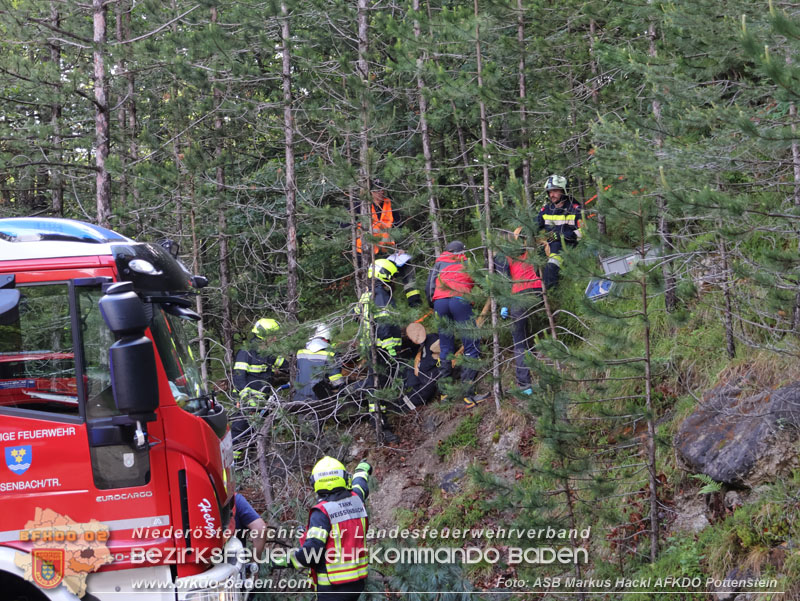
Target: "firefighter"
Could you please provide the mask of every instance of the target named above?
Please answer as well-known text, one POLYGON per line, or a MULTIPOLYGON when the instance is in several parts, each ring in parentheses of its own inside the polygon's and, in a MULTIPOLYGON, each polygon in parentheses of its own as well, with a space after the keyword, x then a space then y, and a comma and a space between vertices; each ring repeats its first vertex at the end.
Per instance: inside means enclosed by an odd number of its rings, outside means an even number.
POLYGON ((338 360, 330 345, 331 337, 330 328, 324 324, 319 324, 305 347, 297 352, 297 374, 294 386, 293 400, 298 401, 320 400, 332 396, 333 392, 344 384, 344 380, 338 360))
POLYGON ((495 257, 496 270, 500 273, 504 273, 511 281, 511 307, 501 306, 500 315, 502 319, 512 318, 511 329, 514 351, 516 381, 522 393, 528 395, 532 394, 530 370, 525 362, 525 355, 528 350, 528 312, 532 304, 539 301, 539 297, 533 299, 531 295, 541 295, 542 289, 542 282, 533 265, 527 249, 523 249, 522 253, 516 257, 499 254, 495 257))
MULTIPOLYGON (((397 211, 392 207, 392 202, 377 180, 372 182, 375 189, 371 189, 370 218, 371 228, 373 253, 377 254, 383 251, 390 252, 395 243, 391 238, 391 229, 399 222, 397 211)), ((357 253, 362 254, 362 235, 358 235, 356 242, 357 253)), ((360 223, 357 229, 361 229, 360 223)))
POLYGON ((259 347, 272 341, 279 330, 279 325, 276 320, 269 318, 261 318, 253 326, 247 346, 237 352, 233 368, 233 384, 238 396, 240 404, 255 406, 266 398, 266 393, 273 383, 275 372, 284 365, 284 357, 277 355, 263 354, 259 347))
MULTIPOLYGON (((399 325, 393 322, 391 311, 396 305, 394 297, 394 282, 401 282, 409 306, 416 307, 421 304, 421 295, 415 284, 413 267, 410 263, 411 255, 400 251, 386 258, 376 259, 369 267, 367 273, 370 289, 363 293, 355 309, 356 314, 364 317, 361 329, 361 342, 362 353, 369 359, 371 340, 369 326, 371 306, 375 309, 374 319, 376 328, 375 337, 378 377, 377 388, 386 388, 398 374, 398 356, 401 350, 402 340, 402 331, 399 325)), ((377 403, 373 398, 369 405, 369 411, 380 423, 384 440, 391 443, 397 440, 385 417, 386 406, 377 403)), ((373 384, 374 374, 370 373, 363 387, 367 387, 373 384)))
POLYGON ((545 233, 548 259, 542 274, 545 287, 549 290, 558 284, 560 268, 563 262, 562 251, 565 246, 572 247, 576 246, 581 236, 581 207, 572 197, 567 194, 567 181, 564 176, 556 175, 550 175, 546 181, 545 188, 548 200, 538 215, 539 230, 545 233))
POLYGON ((337 459, 327 456, 317 462, 311 473, 311 481, 319 501, 311 508, 306 529, 300 541, 300 548, 271 559, 271 566, 278 567, 310 568, 319 601, 356 601, 364 589, 368 571, 368 559, 365 540, 368 529, 368 516, 364 502, 369 494, 368 479, 372 472, 372 466, 364 459, 358 464, 351 485, 350 477, 344 465, 337 459))
POLYGON ((262 318, 256 321, 252 329, 246 346, 237 352, 233 368, 233 384, 236 395, 237 411, 231 415, 231 432, 234 445, 234 456, 237 461, 243 458, 243 453, 246 448, 250 424, 241 407, 256 408, 266 400, 272 386, 274 377, 284 363, 284 358, 279 355, 264 354, 260 347, 273 342, 279 330, 279 322, 270 318, 262 318))
POLYGON ((439 353, 436 349, 439 338, 436 333, 429 333, 422 344, 412 347, 413 355, 416 357, 413 364, 405 367, 403 376, 404 380, 404 400, 409 410, 425 404, 432 400, 437 391, 437 382, 439 375, 439 353))
MULTIPOLYGON (((466 269, 465 245, 460 241, 453 241, 447 245, 445 250, 437 259, 429 276, 426 291, 428 298, 441 321, 448 320, 462 326, 474 326, 472 304, 463 297, 472 291, 475 283, 466 269)), ((450 378, 452 374, 452 361, 455 350, 455 338, 451 329, 446 324, 439 327, 440 354, 440 378, 450 378)), ((463 400, 466 407, 473 407, 481 399, 472 395, 472 384, 478 373, 474 368, 468 367, 461 370, 461 381, 469 386, 463 400)), ((465 355, 469 358, 477 360, 480 356, 478 339, 461 334, 465 355)))

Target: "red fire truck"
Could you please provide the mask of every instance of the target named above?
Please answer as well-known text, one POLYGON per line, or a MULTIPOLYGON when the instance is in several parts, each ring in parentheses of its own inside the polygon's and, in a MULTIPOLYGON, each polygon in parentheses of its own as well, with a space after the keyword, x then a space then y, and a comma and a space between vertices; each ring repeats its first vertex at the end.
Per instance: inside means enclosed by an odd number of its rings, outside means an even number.
POLYGON ((194 292, 208 283, 205 278, 191 274, 177 258, 177 245, 138 242, 101 227, 67 219, 16 218, 0 220, 0 441, 5 462, 0 480, 0 593, 2 599, 94 601, 114 600, 229 601, 243 599, 252 567, 232 531, 233 495, 233 454, 226 413, 207 391, 188 341, 187 322, 200 318, 192 309, 194 292))

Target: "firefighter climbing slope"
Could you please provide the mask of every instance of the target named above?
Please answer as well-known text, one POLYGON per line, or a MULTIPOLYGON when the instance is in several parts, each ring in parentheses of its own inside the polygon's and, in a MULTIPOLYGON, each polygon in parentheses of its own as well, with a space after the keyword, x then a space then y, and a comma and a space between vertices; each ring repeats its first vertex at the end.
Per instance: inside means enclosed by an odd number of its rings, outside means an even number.
POLYGON ((317 503, 311 508, 305 533, 300 541, 300 548, 272 558, 271 565, 275 567, 311 568, 311 575, 316 588, 318 601, 354 601, 359 598, 364 588, 368 572, 368 561, 365 539, 368 528, 368 515, 364 503, 369 493, 368 479, 372 472, 372 466, 363 459, 357 466, 352 481, 344 465, 337 459, 327 456, 317 462, 311 473, 311 481, 318 498, 317 503))

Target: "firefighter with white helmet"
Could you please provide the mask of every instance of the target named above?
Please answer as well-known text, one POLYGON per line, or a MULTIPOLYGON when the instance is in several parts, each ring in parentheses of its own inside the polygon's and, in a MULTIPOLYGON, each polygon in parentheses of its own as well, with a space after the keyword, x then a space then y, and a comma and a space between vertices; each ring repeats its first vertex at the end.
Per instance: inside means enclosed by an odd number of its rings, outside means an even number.
POLYGON ((544 189, 547 196, 547 202, 538 214, 538 223, 540 231, 544 233, 546 238, 548 260, 543 270, 542 277, 546 288, 554 288, 558 282, 560 269, 563 263, 562 251, 565 246, 574 247, 577 243, 581 236, 581 207, 572 197, 567 194, 567 179, 563 176, 554 174, 548 177, 544 189))
POLYGON ((368 571, 368 557, 365 541, 368 528, 368 516, 364 502, 369 494, 368 479, 374 469, 365 459, 358 464, 352 480, 345 467, 338 459, 327 456, 317 462, 311 471, 311 482, 318 497, 316 504, 310 510, 308 523, 298 549, 290 551, 287 555, 273 556, 271 566, 278 567, 311 568, 311 576, 316 587, 318 599, 326 601, 356 601, 364 589, 368 571))
POLYGON ((338 359, 331 347, 331 334, 330 327, 323 323, 316 326, 313 334, 304 348, 299 350, 296 356, 297 376, 294 384, 293 399, 298 401, 319 400, 331 396, 332 392, 345 384, 338 359))

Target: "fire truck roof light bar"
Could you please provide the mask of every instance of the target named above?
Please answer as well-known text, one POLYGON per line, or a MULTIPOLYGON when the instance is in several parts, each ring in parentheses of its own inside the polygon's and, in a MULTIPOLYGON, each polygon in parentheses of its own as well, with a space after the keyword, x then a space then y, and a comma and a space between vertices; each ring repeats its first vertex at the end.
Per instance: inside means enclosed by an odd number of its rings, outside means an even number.
POLYGON ((67 219, 49 218, 9 218, 0 220, 0 238, 10 242, 22 242, 53 241, 57 240, 82 242, 98 244, 113 242, 130 242, 131 240, 111 230, 95 225, 67 219))

